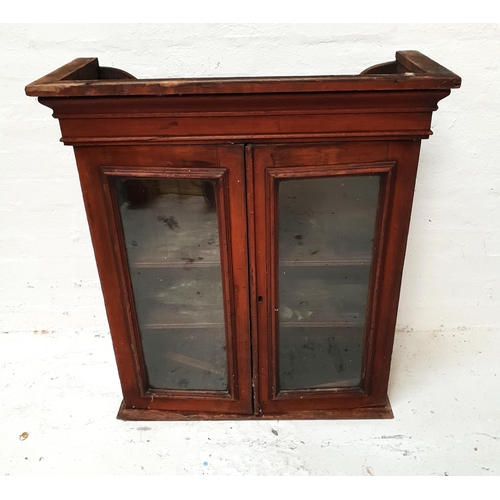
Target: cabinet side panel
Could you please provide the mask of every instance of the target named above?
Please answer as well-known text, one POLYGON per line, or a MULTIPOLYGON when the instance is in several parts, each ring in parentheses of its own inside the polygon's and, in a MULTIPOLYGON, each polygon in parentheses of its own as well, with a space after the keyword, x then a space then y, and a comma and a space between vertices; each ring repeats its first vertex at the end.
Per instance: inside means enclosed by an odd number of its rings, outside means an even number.
POLYGON ((373 363, 368 369, 366 380, 366 390, 371 397, 382 402, 386 399, 390 368, 390 361, 392 353, 403 269, 416 177, 420 147, 420 141, 401 141, 390 143, 388 153, 388 161, 394 161, 396 166, 393 171, 393 193, 388 215, 386 239, 382 262, 382 271, 378 296, 377 316, 374 318, 373 363))
POLYGON ((138 365, 131 347, 132 333, 129 328, 130 322, 126 308, 122 305, 129 303, 129 298, 119 279, 119 273, 116 266, 115 251, 115 242, 112 237, 113 231, 106 216, 107 208, 103 192, 102 180, 100 176, 100 166, 106 164, 106 158, 104 148, 82 148, 74 147, 75 153, 86 212, 104 299, 109 326, 112 333, 113 346, 123 393, 125 404, 129 405, 137 394, 145 389, 139 386, 133 368, 138 365))

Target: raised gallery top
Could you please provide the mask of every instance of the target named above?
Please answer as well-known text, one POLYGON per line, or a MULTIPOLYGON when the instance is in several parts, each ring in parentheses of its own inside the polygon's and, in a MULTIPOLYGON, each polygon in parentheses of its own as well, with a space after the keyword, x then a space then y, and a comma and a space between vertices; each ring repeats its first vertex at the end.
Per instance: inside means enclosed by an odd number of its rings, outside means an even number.
POLYGON ((398 51, 394 61, 373 66, 364 71, 359 75, 335 76, 219 78, 159 79, 138 79, 126 72, 118 69, 99 66, 98 58, 78 58, 28 85, 25 93, 30 96, 46 97, 133 96, 188 95, 199 94, 235 94, 321 92, 419 90, 430 90, 460 88, 462 78, 418 51, 398 51))

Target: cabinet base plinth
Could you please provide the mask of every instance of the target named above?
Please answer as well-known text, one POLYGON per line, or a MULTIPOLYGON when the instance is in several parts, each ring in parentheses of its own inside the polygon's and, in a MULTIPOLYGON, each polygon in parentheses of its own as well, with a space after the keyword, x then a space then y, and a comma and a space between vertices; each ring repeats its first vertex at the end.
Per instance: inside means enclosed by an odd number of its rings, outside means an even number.
POLYGON ((185 412, 161 410, 148 410, 133 408, 126 408, 123 401, 117 415, 118 419, 126 421, 166 421, 170 420, 174 421, 189 420, 297 420, 320 419, 330 420, 369 419, 390 419, 394 418, 391 406, 388 398, 386 405, 378 407, 350 408, 327 410, 296 411, 289 413, 275 413, 266 415, 258 416, 250 414, 224 414, 204 412, 185 412))

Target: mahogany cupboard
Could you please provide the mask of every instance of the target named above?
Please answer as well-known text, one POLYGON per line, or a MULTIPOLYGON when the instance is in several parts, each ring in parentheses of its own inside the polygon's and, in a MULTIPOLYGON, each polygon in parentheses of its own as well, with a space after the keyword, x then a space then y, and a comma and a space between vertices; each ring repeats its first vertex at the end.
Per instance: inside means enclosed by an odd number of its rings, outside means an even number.
POLYGON ((97 58, 77 59, 27 86, 26 92, 53 110, 60 122, 63 142, 74 149, 124 397, 118 416, 130 420, 227 418, 391 418, 387 390, 401 278, 421 139, 429 137, 431 116, 439 101, 460 85, 461 78, 417 51, 396 52, 396 61, 371 67, 358 76, 140 80, 121 70, 99 66, 97 58))

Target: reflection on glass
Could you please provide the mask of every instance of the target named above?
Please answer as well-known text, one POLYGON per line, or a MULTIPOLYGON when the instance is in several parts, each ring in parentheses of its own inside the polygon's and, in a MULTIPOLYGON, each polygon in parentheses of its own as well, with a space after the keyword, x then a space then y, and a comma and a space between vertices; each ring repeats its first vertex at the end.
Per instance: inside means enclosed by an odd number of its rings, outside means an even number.
POLYGON ((281 390, 321 388, 352 387, 360 384, 364 332, 371 260, 380 182, 378 176, 346 176, 316 179, 282 180, 279 185, 279 385, 281 390))
POLYGON ((115 181, 142 344, 149 383, 151 388, 190 390, 227 390, 226 350, 218 226, 214 185, 211 181, 186 179, 153 179, 142 180, 125 178, 115 181))

